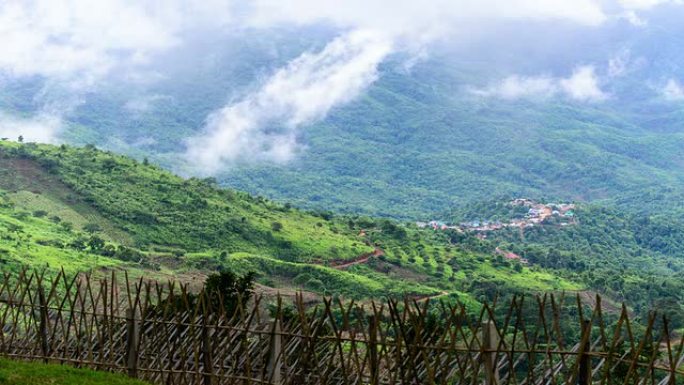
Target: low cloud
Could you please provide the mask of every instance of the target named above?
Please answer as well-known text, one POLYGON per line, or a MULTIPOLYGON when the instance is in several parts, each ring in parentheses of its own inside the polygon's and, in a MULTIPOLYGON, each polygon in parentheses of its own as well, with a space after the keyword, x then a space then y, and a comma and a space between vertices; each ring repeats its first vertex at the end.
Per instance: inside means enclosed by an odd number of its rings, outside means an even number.
POLYGON ((297 137, 299 128, 324 117, 333 107, 349 102, 377 78, 377 67, 391 51, 391 42, 381 34, 370 31, 355 31, 331 41, 321 52, 303 54, 267 79, 258 90, 239 101, 213 113, 208 119, 201 135, 187 140, 187 159, 198 168, 198 172, 212 174, 223 166, 238 162, 260 161, 283 162, 291 160, 298 151, 297 137))
POLYGON ((512 75, 502 80, 498 83, 490 85, 488 88, 480 90, 473 90, 474 94, 487 97, 491 96, 509 100, 523 98, 546 98, 551 97, 557 94, 559 90, 558 84, 558 80, 549 76, 535 76, 529 77, 516 75, 512 75))
POLYGON ((680 101, 684 100, 684 86, 681 85, 681 83, 674 79, 669 79, 665 86, 662 88, 661 92, 664 98, 669 101, 680 101))
POLYGON ((157 103, 167 100, 167 101, 172 99, 172 97, 167 95, 155 94, 150 95, 146 95, 135 98, 130 100, 124 104, 123 108, 126 110, 135 114, 142 114, 150 111, 154 108, 157 103))
POLYGON ((682 4, 682 0, 618 0, 618 3, 624 8, 628 10, 647 10, 659 5, 666 4, 682 4))
POLYGON ((600 89, 598 77, 593 66, 579 66, 568 78, 558 78, 545 75, 541 76, 527 76, 512 75, 484 89, 475 89, 471 91, 476 95, 487 97, 494 97, 511 100, 525 98, 546 98, 562 96, 579 101, 600 101, 607 98, 607 94, 600 89))
POLYGON ((66 80, 85 79, 97 80, 116 66, 144 63, 151 54, 176 46, 181 40, 181 33, 191 25, 225 25, 231 18, 230 2, 207 0, 200 2, 190 2, 182 0, 171 0, 160 3, 149 1, 111 0, 98 0, 96 6, 88 0, 26 0, 18 1, 0 2, 0 36, 4 37, 0 50, 0 70, 15 76, 41 76, 66 80))
POLYGON ((172 0, 162 3, 143 1, 115 0, 98 0, 96 4, 86 0, 26 0, 22 1, 0 1, 0 78, 42 80, 45 84, 32 99, 43 110, 53 110, 59 105, 57 114, 40 112, 29 118, 14 118, 7 114, 3 114, 3 136, 17 137, 20 132, 28 140, 53 142, 61 130, 61 120, 83 102, 83 95, 94 90, 113 70, 122 69, 129 73, 137 66, 147 63, 150 56, 177 46, 182 32, 191 23, 204 26, 220 25, 230 19, 230 11, 223 1, 213 0, 190 2, 183 0, 172 0))
MULTIPOLYGON (((480 28, 498 20, 564 20, 584 25, 597 26, 609 18, 596 0, 578 0, 571 3, 564 0, 551 0, 541 3, 529 0, 519 0, 504 2, 497 0, 428 0, 426 4, 408 0, 379 0, 371 3, 361 0, 337 1, 325 0, 254 0, 251 8, 252 14, 244 21, 249 26, 259 28, 282 24, 296 24, 307 25, 319 23, 332 24, 351 32, 339 37, 317 54, 306 53, 278 71, 255 92, 215 112, 208 118, 202 134, 187 141, 186 158, 201 172, 211 174, 226 166, 237 162, 266 161, 281 163, 291 160, 302 148, 297 139, 303 127, 323 118, 334 107, 351 101, 378 78, 378 65, 391 53, 399 51, 407 52, 412 56, 405 64, 408 72, 414 63, 427 55, 425 47, 434 40, 448 37, 457 37, 469 28, 480 28)), ((507 86, 508 98, 523 94, 543 94, 554 88, 562 87, 557 81, 519 78, 507 86)), ((573 89, 578 98, 586 93, 573 89)))
POLYGON ((0 138, 6 138, 10 140, 16 141, 21 137, 26 142, 56 143, 58 136, 62 129, 62 120, 57 116, 43 113, 29 118, 23 118, 0 113, 0 138))
POLYGON ((607 95, 600 89, 598 76, 596 74, 593 66, 582 66, 577 68, 569 78, 561 79, 559 83, 562 90, 567 96, 575 100, 584 101, 600 101, 606 99, 607 95))
MULTIPOLYGON (((156 78, 154 56, 183 46, 186 36, 203 33, 215 35, 245 28, 270 28, 281 26, 325 24, 337 27, 341 35, 318 53, 304 53, 265 81, 257 91, 211 114, 201 135, 188 140, 187 157, 209 170, 241 160, 255 159, 282 162, 291 159, 299 149, 297 138, 302 127, 323 118, 331 108, 354 99, 378 77, 378 66, 389 54, 400 51, 414 56, 405 62, 407 70, 428 51, 424 48, 437 39, 452 40, 467 38, 474 31, 484 30, 501 21, 517 20, 566 22, 595 27, 622 13, 631 12, 635 23, 638 19, 637 13, 665 2, 657 0, 509 0, 379 0, 370 2, 366 0, 257 0, 247 2, 235 0, 168 0, 163 2, 142 0, 99 0, 96 6, 85 0, 42 0, 0 1, 0 77, 45 79, 46 85, 41 94, 54 93, 48 100, 70 95, 69 108, 61 109, 59 116, 38 114, 31 118, 13 121, 14 128, 23 125, 32 137, 53 141, 59 132, 61 118, 68 119, 69 112, 113 73, 126 74, 127 81, 145 85, 156 78)), ((511 77, 487 92, 504 98, 545 97, 562 94, 576 100, 600 100, 605 98, 592 67, 582 67, 567 79, 548 77, 511 77)), ((132 100, 126 107, 128 111, 139 113, 149 109, 156 100, 132 100)))
POLYGON ((608 76, 613 78, 617 77, 621 77, 625 75, 629 72, 630 68, 631 60, 631 52, 628 50, 624 50, 609 59, 607 68, 608 76))

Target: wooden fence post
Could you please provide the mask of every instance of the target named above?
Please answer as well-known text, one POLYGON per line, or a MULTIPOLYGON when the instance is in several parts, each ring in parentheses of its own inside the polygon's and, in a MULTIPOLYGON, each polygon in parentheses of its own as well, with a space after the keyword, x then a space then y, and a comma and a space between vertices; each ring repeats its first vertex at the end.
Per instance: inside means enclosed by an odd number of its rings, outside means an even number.
POLYGON ((270 379, 270 383, 273 384, 278 385, 282 383, 282 364, 283 360, 282 353, 282 335, 279 318, 273 320, 274 324, 271 335, 270 346, 270 353, 268 365, 268 374, 270 379))
POLYGON ((586 341, 583 345, 579 354, 578 358, 579 362, 579 366, 578 385, 590 385, 592 377, 591 356, 587 354, 590 350, 591 341, 590 337, 591 331, 591 322, 585 319, 582 326, 582 341, 586 341))
POLYGON ((370 379, 370 385, 379 385, 379 367, 377 347, 377 335, 378 321, 376 315, 369 316, 369 337, 368 341, 369 357, 369 365, 371 378, 370 379))
POLYGON ((202 342, 203 364, 204 369, 203 372, 203 385, 213 385, 213 366, 214 368, 213 359, 213 350, 211 344, 211 331, 208 325, 207 315, 206 311, 203 320, 201 335, 202 342))
POLYGON ((497 367, 496 356, 499 343, 499 338, 495 323, 491 320, 482 324, 482 328, 483 332, 482 336, 483 342, 483 348, 484 352, 482 357, 483 359, 485 374, 485 381, 486 385, 497 385, 499 382, 499 375, 497 367))
POLYGON ((50 353, 50 348, 48 328, 49 317, 47 301, 46 300, 42 285, 39 285, 38 290, 40 312, 39 335, 40 333, 41 350, 44 362, 48 364, 50 353))
POLYGON ((139 356, 138 352, 140 332, 139 323, 136 317, 136 310, 131 308, 126 310, 127 332, 126 336, 127 340, 127 359, 128 377, 137 378, 139 356))

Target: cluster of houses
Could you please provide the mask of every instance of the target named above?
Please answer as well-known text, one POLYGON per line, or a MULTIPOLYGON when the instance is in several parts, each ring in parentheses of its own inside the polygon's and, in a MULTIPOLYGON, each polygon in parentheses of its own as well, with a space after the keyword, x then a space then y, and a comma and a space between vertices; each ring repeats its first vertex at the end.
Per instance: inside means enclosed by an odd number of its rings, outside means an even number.
POLYGON ((454 230, 461 231, 461 227, 452 225, 447 225, 445 222, 434 220, 431 221, 427 222, 416 222, 417 227, 422 228, 430 228, 434 230, 454 230))
POLYGON ((541 224, 549 219, 554 217, 559 219, 558 224, 564 226, 575 224, 575 204, 569 203, 539 203, 529 199, 520 198, 509 202, 510 205, 517 206, 522 206, 528 208, 527 212, 523 218, 514 219, 509 222, 478 220, 460 223, 459 225, 450 225, 444 222, 435 220, 427 222, 416 222, 416 225, 421 228, 431 228, 435 230, 455 230, 461 232, 465 231, 482 233, 490 231, 494 231, 506 228, 526 228, 541 224))
POLYGON ((510 202, 511 205, 520 206, 529 208, 525 218, 529 224, 540 223, 549 218, 555 216, 561 218, 574 219, 575 204, 569 203, 547 203, 545 204, 536 202, 528 199, 520 198, 521 199, 516 199, 510 202))

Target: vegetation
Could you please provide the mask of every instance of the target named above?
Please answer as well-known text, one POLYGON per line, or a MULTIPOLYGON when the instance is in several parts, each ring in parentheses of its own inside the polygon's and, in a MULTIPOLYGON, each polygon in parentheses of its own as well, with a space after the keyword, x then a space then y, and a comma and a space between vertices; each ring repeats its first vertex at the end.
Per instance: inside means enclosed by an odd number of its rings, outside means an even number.
MULTIPOLYGON (((576 214, 578 224, 566 227, 552 221, 521 231, 510 229, 487 233, 486 240, 457 230, 439 231, 419 228, 413 224, 362 216, 336 216, 329 212, 308 212, 232 190, 218 188, 212 179, 182 179, 156 167, 89 147, 82 148, 2 143, 0 149, 0 203, 0 261, 9 272, 26 265, 71 271, 126 269, 133 275, 163 279, 171 277, 192 281, 223 270, 228 287, 244 276, 263 285, 284 290, 301 290, 358 299, 410 295, 416 298, 450 298, 473 304, 500 296, 531 292, 592 290, 606 295, 608 301, 627 301, 642 318, 650 308, 659 307, 671 315, 677 327, 681 327, 684 262, 672 256, 684 247, 684 225, 663 215, 643 216, 596 205, 580 205, 576 214), (510 260, 496 252, 497 247, 527 260, 510 260)), ((523 215, 521 209, 499 202, 476 204, 451 214, 451 219, 508 219, 523 215)))
MULTIPOLYGON (((630 107, 643 114, 642 100, 631 106, 623 98, 615 105, 608 101, 596 109, 562 102, 505 101, 454 95, 477 79, 457 77, 435 57, 408 74, 396 69, 389 62, 382 76, 360 100, 332 112, 325 121, 308 128, 302 141, 308 146, 292 166, 254 164, 230 169, 218 177, 221 184, 291 202, 300 207, 332 209, 341 212, 417 220, 452 206, 466 208, 472 204, 502 195, 550 197, 618 203, 623 211, 655 210, 667 214, 672 208, 670 202, 681 202, 684 179, 683 162, 684 134, 675 128, 682 126, 681 113, 671 114, 669 108, 650 108, 642 119, 629 114, 630 107)), ((484 68, 467 68, 467 73, 481 73, 484 68)))
POLYGON ((144 385, 144 382, 127 378, 122 375, 119 375, 83 369, 77 369, 67 366, 20 362, 0 359, 0 384, 5 385, 144 385))
MULTIPOLYGON (((559 275, 579 282, 617 301, 626 301, 644 320, 649 310, 656 309, 663 311, 680 327, 684 325, 684 222, 662 216, 648 216, 640 214, 626 214, 615 209, 596 205, 585 204, 579 206, 575 212, 578 223, 572 226, 561 226, 552 218, 540 225, 527 228, 521 232, 518 228, 487 232, 486 244, 513 252, 528 260, 531 264, 553 270, 559 275)), ((489 219, 502 219, 511 214, 511 205, 499 201, 473 205, 469 210, 460 210, 452 215, 452 220, 457 221, 468 218, 489 219)))
POLYGON ((583 286, 543 268, 523 266, 500 260, 486 247, 471 250, 452 242, 448 237, 390 220, 355 216, 336 216, 329 212, 306 212, 236 191, 218 188, 212 179, 182 179, 158 168, 87 146, 82 148, 4 142, 0 147, 0 191, 0 229, 4 230, 0 242, 0 257, 7 270, 16 270, 23 266, 64 268, 68 271, 125 269, 133 275, 162 279, 173 277, 184 280, 205 277, 215 271, 233 271, 242 276, 253 272, 258 283, 275 288, 305 290, 317 293, 357 298, 412 295, 419 298, 452 294, 464 301, 479 301, 501 292, 509 293, 555 290, 579 290, 583 286))

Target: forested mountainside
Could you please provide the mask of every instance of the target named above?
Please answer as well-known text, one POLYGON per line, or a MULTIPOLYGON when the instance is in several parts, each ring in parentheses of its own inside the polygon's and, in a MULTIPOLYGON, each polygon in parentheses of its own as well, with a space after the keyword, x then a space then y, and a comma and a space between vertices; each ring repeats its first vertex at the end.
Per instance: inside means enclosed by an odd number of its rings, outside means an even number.
MULTIPOLYGON (((474 232, 451 229, 435 230, 392 220, 318 212, 308 212, 236 191, 218 188, 212 179, 183 179, 149 164, 93 148, 0 142, 0 259, 6 270, 16 270, 24 266, 75 271, 127 270, 134 276, 162 279, 173 278, 197 283, 210 272, 227 268, 241 274, 255 272, 262 289, 268 292, 300 290, 350 298, 375 298, 394 294, 457 300, 470 304, 499 296, 546 291, 582 292, 582 298, 591 298, 593 292, 604 293, 608 302, 626 300, 639 315, 656 305, 674 314, 681 310, 682 260, 667 254, 681 242, 682 229, 671 223, 668 236, 659 240, 653 236, 665 231, 661 224, 642 222, 613 210, 581 205, 577 209, 576 225, 563 227, 551 225, 525 230, 523 240, 517 231, 489 233, 484 238, 474 232)), ((495 208, 484 209, 488 205, 472 206, 481 219, 511 214, 494 203, 495 208)), ((460 212, 452 217, 474 218, 460 212)))
MULTIPOLYGON (((514 54, 523 49, 512 33, 509 42, 503 34, 497 34, 497 50, 482 52, 473 48, 447 45, 434 48, 429 56, 413 63, 403 54, 391 55, 378 69, 377 80, 357 98, 330 110, 326 117, 296 131, 296 157, 285 163, 261 162, 249 150, 236 162, 216 170, 217 183, 301 207, 413 220, 454 207, 463 207, 496 196, 528 196, 617 203, 622 211, 683 211, 665 202, 681 200, 684 193, 684 134, 680 131, 684 120, 681 104, 667 100, 659 91, 669 77, 678 79, 681 53, 677 45, 680 27, 672 22, 668 31, 659 29, 643 35, 617 24, 589 42, 584 35, 564 31, 531 33, 527 40, 558 51, 556 55, 527 52, 525 58, 514 54), (513 74, 523 79, 547 76, 551 79, 566 78, 582 63, 593 67, 603 94, 599 101, 575 100, 559 96, 501 96, 492 87, 513 74), (622 64, 623 75, 608 64, 622 64), (659 51, 653 52, 653 41, 658 41, 659 51), (643 61, 656 54, 657 60, 643 61)), ((128 83, 122 75, 103 85, 70 112, 60 139, 82 145, 90 143, 153 162, 184 175, 201 175, 185 157, 187 138, 202 134, 208 116, 231 102, 246 97, 270 75, 303 52, 319 53, 335 31, 312 27, 306 30, 244 31, 219 47, 211 40, 190 40, 183 60, 168 53, 154 69, 164 75, 141 85, 128 83)), ((9 80, 0 91, 0 107, 18 115, 36 113, 40 107, 33 95, 43 87, 37 79, 9 80)), ((280 131, 277 121, 266 133, 280 131)), ((502 27, 502 31, 514 31, 515 24, 502 27)), ((490 41, 481 36, 472 46, 490 41)), ((661 15, 657 22, 668 22, 670 17, 661 15)))

